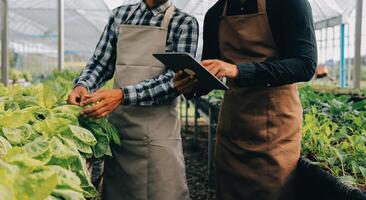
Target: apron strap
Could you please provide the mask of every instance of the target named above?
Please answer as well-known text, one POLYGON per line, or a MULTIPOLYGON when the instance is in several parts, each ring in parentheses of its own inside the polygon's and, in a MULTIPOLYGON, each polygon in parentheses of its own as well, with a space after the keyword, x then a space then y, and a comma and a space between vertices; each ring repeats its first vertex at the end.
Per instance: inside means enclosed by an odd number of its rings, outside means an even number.
POLYGON ((170 22, 174 14, 175 8, 175 7, 176 6, 172 5, 166 10, 163 21, 161 25, 161 28, 166 29, 168 29, 170 22))
MULTIPOLYGON (((168 29, 170 22, 174 14, 175 8, 175 7, 176 6, 172 5, 166 10, 166 13, 165 13, 163 21, 161 25, 161 28, 168 29)), ((138 5, 134 8, 132 8, 128 16, 125 21, 125 23, 132 17, 135 12, 139 9, 140 5, 140 4, 138 5)))
POLYGON ((257 2, 258 6, 258 13, 261 14, 268 12, 266 10, 266 0, 257 0, 258 4, 257 2))

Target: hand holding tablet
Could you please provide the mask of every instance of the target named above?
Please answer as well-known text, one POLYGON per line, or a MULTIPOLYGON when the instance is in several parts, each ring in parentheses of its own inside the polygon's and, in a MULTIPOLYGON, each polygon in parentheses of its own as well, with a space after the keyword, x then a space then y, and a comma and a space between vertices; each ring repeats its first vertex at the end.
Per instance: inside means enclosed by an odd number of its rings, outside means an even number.
POLYGON ((188 75, 196 77, 198 80, 198 88, 208 91, 215 90, 228 90, 229 88, 223 82, 213 75, 204 67, 190 55, 186 53, 161 53, 157 54, 152 55, 165 65, 170 68, 175 72, 182 71, 188 75))

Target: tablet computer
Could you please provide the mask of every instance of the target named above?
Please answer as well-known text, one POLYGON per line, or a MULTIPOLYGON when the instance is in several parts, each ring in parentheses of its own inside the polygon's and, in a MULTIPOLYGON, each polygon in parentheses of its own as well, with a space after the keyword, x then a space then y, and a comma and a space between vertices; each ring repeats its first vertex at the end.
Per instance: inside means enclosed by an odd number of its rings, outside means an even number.
POLYGON ((152 55, 156 58, 166 66, 176 72, 181 71, 181 70, 188 74, 196 77, 198 81, 198 88, 208 91, 215 90, 228 90, 229 88, 227 85, 212 74, 204 67, 189 54, 187 53, 158 53, 152 55))

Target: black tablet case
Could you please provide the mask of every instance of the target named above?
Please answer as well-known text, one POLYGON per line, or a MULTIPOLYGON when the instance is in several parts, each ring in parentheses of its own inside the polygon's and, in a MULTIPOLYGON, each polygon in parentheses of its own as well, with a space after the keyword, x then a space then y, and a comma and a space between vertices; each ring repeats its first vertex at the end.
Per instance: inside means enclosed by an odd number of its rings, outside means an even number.
POLYGON ((206 91, 217 90, 227 90, 229 89, 223 82, 218 79, 208 71, 197 61, 189 54, 187 53, 157 53, 159 54, 154 54, 152 55, 156 58, 166 66, 176 72, 187 69, 194 71, 198 80, 198 87, 202 90, 206 91))

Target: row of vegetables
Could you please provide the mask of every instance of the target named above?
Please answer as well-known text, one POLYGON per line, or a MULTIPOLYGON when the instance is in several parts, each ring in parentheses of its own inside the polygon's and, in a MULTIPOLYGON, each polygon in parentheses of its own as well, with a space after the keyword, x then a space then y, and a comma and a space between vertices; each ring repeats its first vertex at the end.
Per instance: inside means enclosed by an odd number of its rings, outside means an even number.
POLYGON ((58 199, 69 200, 81 200, 94 197, 98 194, 90 180, 90 175, 86 165, 86 159, 99 158, 111 155, 110 144, 120 144, 118 133, 106 119, 93 120, 84 118, 79 115, 82 107, 67 105, 65 100, 68 92, 72 89, 72 79, 77 74, 69 72, 64 73, 56 73, 48 80, 44 80, 42 84, 37 84, 26 87, 20 85, 0 86, 0 200, 54 200, 58 199))
MULTIPOLYGON (((0 86, 0 200, 56 200, 60 199, 71 200, 79 200, 95 197, 97 193, 90 180, 90 176, 86 164, 86 159, 111 156, 111 145, 120 143, 117 132, 111 124, 105 119, 93 120, 84 118, 78 115, 82 108, 75 106, 67 105, 65 101, 67 94, 72 88, 72 80, 77 74, 69 72, 55 73, 41 84, 37 84, 26 87, 20 85, 0 86)), ((336 95, 329 92, 322 92, 309 86, 303 86, 300 90, 300 95, 304 110, 302 150, 303 155, 335 176, 340 178, 344 183, 366 189, 366 137, 366 100, 354 102, 350 95, 336 95)), ((211 102, 219 103, 223 97, 223 92, 216 91, 207 96, 211 102)))
MULTIPOLYGON (((337 177, 344 183, 348 185, 355 186, 363 190, 366 190, 366 101, 359 98, 355 102, 351 95, 347 94, 340 95, 325 91, 320 88, 315 90, 310 85, 300 86, 300 95, 302 104, 304 108, 304 112, 302 148, 302 155, 307 158, 314 164, 318 165, 333 175, 337 177)), ((223 92, 216 91, 208 95, 210 102, 219 103, 223 97, 223 92)))

